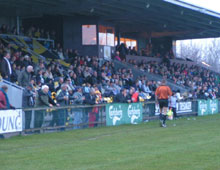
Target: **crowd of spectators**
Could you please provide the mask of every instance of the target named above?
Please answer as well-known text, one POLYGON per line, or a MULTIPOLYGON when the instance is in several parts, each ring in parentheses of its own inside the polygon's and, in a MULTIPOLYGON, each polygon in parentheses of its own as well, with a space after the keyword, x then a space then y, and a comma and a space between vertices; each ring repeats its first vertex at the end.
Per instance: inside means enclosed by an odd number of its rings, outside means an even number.
MULTIPOLYGON (((112 97, 117 101, 117 95, 122 94, 123 89, 127 89, 127 93, 131 87, 134 87, 136 92, 137 90, 140 94, 138 95, 144 99, 154 99, 154 94, 155 90, 158 85, 158 82, 152 80, 148 80, 146 76, 141 76, 136 79, 133 78, 133 72, 129 69, 120 69, 116 70, 112 62, 106 62, 101 64, 101 62, 98 57, 80 56, 77 50, 67 49, 63 53, 63 49, 59 43, 54 50, 61 59, 71 64, 67 69, 58 62, 54 61, 47 63, 45 61, 41 61, 37 64, 32 61, 31 57, 18 50, 13 50, 10 46, 6 46, 0 41, 1 67, 1 76, 5 79, 17 84, 25 88, 31 82, 37 91, 45 84, 49 86, 51 92, 56 92, 61 88, 62 84, 68 85, 68 94, 72 94, 77 91, 77 87, 81 87, 84 95, 89 92, 91 88, 97 88, 97 89, 103 97, 112 97), (9 66, 7 62, 9 60, 11 68, 5 69, 9 66)), ((166 79, 170 80, 181 86, 189 87, 191 90, 187 97, 194 98, 212 98, 219 97, 219 75, 216 74, 210 71, 194 65, 190 66, 182 64, 176 63, 171 64, 169 61, 169 56, 165 57, 161 63, 154 61, 147 62, 143 60, 139 63, 135 60, 127 61, 131 64, 143 71, 159 75, 166 79)), ((103 99, 98 102, 103 102, 103 99)))
MULTIPOLYGON (((47 63, 42 60, 37 64, 32 61, 31 57, 24 53, 18 50, 14 50, 10 47, 5 47, 0 41, 1 51, 1 76, 5 79, 21 86, 27 89, 32 83, 33 89, 33 95, 36 96, 37 91, 39 91, 43 85, 48 85, 50 93, 55 92, 57 98, 61 89, 62 85, 66 85, 68 87, 66 91, 68 95, 72 95, 76 92, 78 88, 81 88, 83 96, 85 96, 89 94, 91 90, 95 91, 99 94, 95 103, 99 103, 106 102, 104 97, 110 98, 115 101, 121 102, 117 95, 120 95, 125 88, 128 94, 131 87, 135 87, 134 92, 138 91, 143 99, 147 99, 152 98, 154 92, 156 88, 156 82, 147 80, 147 76, 139 77, 136 81, 133 77, 133 72, 129 69, 120 69, 116 70, 114 64, 109 61, 102 63, 98 57, 80 56, 77 51, 69 50, 67 49, 63 55, 64 59, 70 63, 70 66, 67 68, 63 66, 57 61, 52 61, 47 63)), ((71 101, 69 96, 67 104, 76 104, 72 99, 71 101)), ((128 101, 132 101, 130 95, 130 100, 128 96, 128 101)), ((57 100, 58 104, 61 101, 57 100)), ((84 100, 83 103, 87 103, 84 100)))
MULTIPOLYGON (((2 24, 0 28, 0 34, 8 34, 15 35, 26 36, 32 38, 41 38, 46 40, 39 41, 42 45, 55 55, 58 56, 58 59, 68 62, 71 62, 70 58, 73 58, 79 55, 76 49, 66 49, 64 50, 59 42, 57 42, 56 33, 54 30, 46 30, 43 28, 32 26, 30 28, 26 29, 23 29, 25 28, 21 26, 18 34, 16 26, 11 29, 8 25, 4 24, 2 24), (54 40, 54 44, 50 41, 45 41, 48 40, 54 40)), ((0 45, 2 46, 2 44, 0 41, 0 45)), ((2 48, 3 50, 5 49, 3 48, 2 48)), ((3 53, 2 51, 1 53, 3 53)), ((10 50, 10 47, 9 48, 10 50)))
POLYGON ((137 51, 135 47, 131 48, 132 47, 127 47, 126 44, 122 43, 121 44, 116 46, 116 52, 114 58, 115 59, 119 61, 126 61, 126 55, 140 56, 151 57, 159 58, 163 58, 163 55, 165 59, 167 58, 171 59, 175 58, 172 50, 167 50, 163 49, 163 48, 159 50, 158 48, 153 48, 153 46, 152 44, 148 44, 147 43, 146 48, 143 48, 139 51, 137 51), (162 52, 159 52, 160 51, 162 52))
MULTIPOLYGON (((154 99, 154 92, 157 86, 157 82, 147 80, 146 76, 139 77, 138 79, 134 79, 132 71, 124 68, 116 69, 113 62, 107 61, 101 61, 98 57, 80 56, 77 51, 66 50, 67 52, 65 58, 70 64, 69 68, 61 65, 59 61, 51 60, 53 61, 48 62, 41 60, 37 63, 33 62, 30 56, 18 50, 14 50, 9 46, 5 47, 1 42, 0 45, 2 47, 0 68, 2 78, 11 82, 16 83, 24 88, 23 97, 23 108, 64 106, 85 104, 90 105, 113 102, 127 103, 140 101, 154 99)), ((53 121, 50 123, 52 127, 55 123, 58 126, 62 126, 65 124, 68 110, 62 109, 53 112, 53 121)), ((34 127, 38 128, 42 127, 45 110, 36 111, 35 118, 34 127)), ((88 111, 87 118, 89 122, 93 122, 97 120, 97 117, 99 108, 96 107, 88 111)), ((80 124, 82 121, 81 117, 82 113, 82 110, 76 108, 71 110, 74 112, 74 124, 80 124)), ((32 112, 27 110, 25 113, 25 128, 29 130, 32 112)), ((90 127, 96 126, 96 124, 89 124, 90 127)), ((0 108, 1 110, 6 108, 5 106, 0 108)))
MULTIPOLYGON (((42 28, 39 28, 32 26, 28 29, 26 30, 25 31, 23 27, 20 28, 19 35, 24 36, 26 36, 32 38, 42 38, 46 40, 39 41, 41 44, 56 56, 55 58, 68 62, 71 62, 71 59, 79 55, 76 49, 66 49, 64 50, 59 42, 56 42, 56 33, 54 30, 50 31, 46 31, 42 28), (45 41, 48 40, 54 40, 54 44, 50 41, 45 41), (55 46, 53 45, 56 44, 55 46)), ((16 27, 13 27, 11 30, 10 27, 5 24, 3 24, 0 28, 0 34, 7 34, 18 35, 16 27)), ((9 43, 8 47, 4 47, 3 43, 0 40, 0 52, 2 55, 5 48, 10 50, 10 46, 11 46, 9 43)), ((26 55, 22 55, 17 53, 15 55, 23 56, 24 57, 26 55)), ((22 61, 23 61, 22 57, 21 60, 22 61)))
POLYGON ((56 32, 53 30, 46 30, 43 28, 32 26, 28 28, 25 29, 22 25, 19 29, 19 34, 16 26, 11 27, 5 24, 2 24, 0 28, 0 34, 10 34, 14 35, 27 36, 31 38, 40 38, 56 40, 56 32))
MULTIPOLYGON (((27 79, 32 80, 33 84, 37 87, 47 83, 52 84, 59 81, 60 76, 64 79, 64 83, 69 78, 71 82, 69 86, 73 87, 72 91, 78 86, 98 86, 99 90, 103 95, 110 92, 111 87, 114 87, 111 93, 115 96, 124 88, 128 89, 132 86, 135 87, 135 90, 140 92, 147 93, 152 99, 154 96, 155 86, 159 83, 148 79, 144 76, 134 80, 131 70, 121 69, 115 70, 113 63, 107 62, 102 65, 101 66, 98 57, 80 56, 77 50, 69 49, 63 50, 62 46, 58 43, 52 50, 59 58, 59 59, 71 64, 69 68, 65 68, 57 62, 53 61, 46 63, 42 61, 36 65, 32 60, 32 58, 18 50, 13 50, 10 45, 6 46, 0 41, 0 52, 2 60, 1 65, 1 73, 2 77, 14 83, 17 83, 24 87, 31 82, 21 82, 27 79), (7 61, 3 58, 8 58, 11 68, 7 70, 7 61), (27 76, 29 71, 32 75, 27 76), (31 66, 33 67, 28 69, 27 66, 31 66)), ((167 53, 161 63, 154 61, 147 62, 143 60, 139 63, 135 60, 130 60, 128 62, 141 70, 146 71, 150 73, 157 74, 167 79, 172 81, 178 85, 188 87, 191 89, 189 97, 194 98, 205 98, 209 97, 213 98, 219 95, 219 75, 216 74, 210 71, 194 65, 190 66, 182 64, 176 63, 171 64, 169 60, 173 54, 171 53, 167 53)), ((137 53, 134 49, 129 51, 123 43, 118 48, 115 58, 120 60, 129 53, 136 55, 137 53)), ((50 91, 54 91, 55 87, 50 86, 50 91)), ((31 29, 34 33, 34 28, 31 29)))
MULTIPOLYGON (((1 59, 0 70, 3 78, 24 88, 23 99, 23 108, 32 107, 47 107, 75 105, 86 104, 91 105, 110 102, 128 103, 155 99, 154 93, 160 82, 150 80, 145 76, 140 76, 135 80, 132 70, 123 68, 116 69, 113 62, 109 61, 104 61, 95 56, 80 56, 77 50, 67 49, 64 51, 61 45, 57 44, 53 51, 60 59, 70 64, 68 68, 60 64, 59 60, 54 60, 48 61, 40 60, 39 63, 34 63, 29 55, 23 52, 18 49, 14 50, 10 45, 6 45, 0 41, 0 55, 1 59)), ((182 64, 176 63, 171 64, 169 59, 171 55, 167 54, 163 59, 161 63, 154 61, 147 62, 143 60, 139 63, 135 60, 127 61, 131 64, 143 71, 162 76, 164 78, 172 81, 180 86, 190 87, 191 91, 184 97, 189 98, 196 98, 203 99, 220 97, 219 75, 210 71, 194 65, 190 66, 182 64)), ((67 110, 62 110, 53 113, 54 117, 51 126, 55 125, 63 126, 66 121, 67 110)), ((34 128, 41 128, 43 121, 43 111, 37 111, 34 128)), ((74 110, 74 124, 81 124, 81 119, 82 111, 76 108, 74 110)), ((90 122, 94 122, 97 118, 96 116, 99 108, 88 111, 90 122)), ((31 111, 25 112, 25 128, 30 129, 31 111)), ((184 99, 179 92, 176 93, 178 100, 184 99)), ((118 51, 117 54, 120 60, 122 57, 118 51)), ((126 46, 121 46, 126 52, 126 46)), ((5 106, 0 109, 8 108, 5 106)), ((95 126, 94 123, 89 126, 95 126)))
POLYGON ((17 28, 15 26, 11 28, 7 25, 6 24, 2 24, 0 28, 0 34, 10 34, 17 35, 17 28))
POLYGON ((191 65, 176 63, 175 62, 171 64, 167 56, 160 63, 156 61, 151 61, 147 62, 146 60, 142 60, 141 62, 137 62, 136 60, 129 60, 128 62, 141 70, 150 73, 159 75, 168 80, 170 80, 176 84, 180 86, 187 87, 191 90, 189 92, 187 95, 188 98, 202 99, 206 99, 209 98, 213 99, 220 96, 219 74, 213 72, 207 69, 200 67, 196 65, 191 65))
POLYGON ((54 44, 57 43, 57 38, 56 31, 54 30, 47 30, 43 28, 32 26, 28 28, 24 28, 22 25, 19 29, 19 31, 18 33, 17 27, 13 26, 12 28, 5 24, 2 24, 0 28, 0 34, 18 35, 21 36, 28 36, 26 37, 41 39, 40 43, 45 47, 52 50, 54 48, 54 44), (51 41, 47 41, 49 40, 53 40, 54 42, 54 43, 51 41))
POLYGON ((160 46, 155 47, 152 43, 148 43, 145 48, 142 48, 139 53, 140 56, 150 57, 163 58, 163 56, 169 56, 167 57, 172 59, 175 58, 173 53, 172 48, 170 49, 165 48, 164 45, 160 44, 160 46))
POLYGON ((132 47, 127 47, 126 44, 122 43, 121 44, 116 46, 116 52, 115 59, 119 60, 120 61, 126 61, 126 55, 138 55, 138 53, 136 49, 134 48, 136 47, 130 48, 132 47))

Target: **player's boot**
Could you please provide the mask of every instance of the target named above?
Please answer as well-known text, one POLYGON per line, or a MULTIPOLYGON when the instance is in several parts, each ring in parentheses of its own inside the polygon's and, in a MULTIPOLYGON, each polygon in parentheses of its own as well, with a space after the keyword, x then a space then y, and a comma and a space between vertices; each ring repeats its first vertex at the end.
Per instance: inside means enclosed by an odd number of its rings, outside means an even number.
POLYGON ((165 127, 167 127, 166 124, 162 123, 161 127, 167 128, 165 127))
POLYGON ((166 118, 167 116, 166 115, 162 115, 162 122, 161 127, 166 127, 166 118))

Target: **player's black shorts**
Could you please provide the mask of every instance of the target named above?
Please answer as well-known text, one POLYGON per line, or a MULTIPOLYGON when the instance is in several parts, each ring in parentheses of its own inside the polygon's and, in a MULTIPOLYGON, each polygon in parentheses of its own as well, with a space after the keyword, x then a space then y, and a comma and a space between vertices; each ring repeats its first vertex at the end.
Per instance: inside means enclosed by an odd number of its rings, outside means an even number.
POLYGON ((159 106, 160 108, 167 107, 168 107, 168 99, 159 99, 158 102, 159 102, 159 106))

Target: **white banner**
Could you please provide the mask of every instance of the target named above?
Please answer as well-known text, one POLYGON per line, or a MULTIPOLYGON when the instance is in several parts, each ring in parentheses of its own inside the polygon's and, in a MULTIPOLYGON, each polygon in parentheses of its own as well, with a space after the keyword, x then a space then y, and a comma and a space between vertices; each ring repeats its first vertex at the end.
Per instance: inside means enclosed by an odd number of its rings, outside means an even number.
POLYGON ((15 132, 22 131, 22 110, 1 110, 0 113, 0 134, 12 132, 15 132))
MULTIPOLYGON (((176 106, 176 110, 177 114, 182 113, 188 113, 192 112, 192 102, 190 101, 186 101, 188 102, 177 102, 176 106)), ((160 110, 159 109, 159 104, 155 104, 155 115, 159 115, 160 110)))
POLYGON ((177 105, 177 109, 176 107, 177 113, 188 113, 192 112, 192 102, 190 101, 186 102, 178 102, 177 105))

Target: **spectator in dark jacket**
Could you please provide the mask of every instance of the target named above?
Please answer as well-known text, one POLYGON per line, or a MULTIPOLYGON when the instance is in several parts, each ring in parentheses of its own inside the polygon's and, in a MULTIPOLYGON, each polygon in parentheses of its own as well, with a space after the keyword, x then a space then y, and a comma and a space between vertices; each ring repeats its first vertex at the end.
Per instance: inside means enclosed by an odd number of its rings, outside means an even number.
POLYGON ((31 72, 33 72, 33 66, 29 65, 26 69, 27 70, 22 71, 19 77, 18 78, 18 83, 20 86, 25 87, 30 83, 31 77, 31 72))
POLYGON ((18 76, 16 72, 16 64, 13 64, 12 67, 12 73, 11 78, 11 82, 14 83, 17 81, 18 76))
POLYGON ((63 77, 59 77, 58 85, 55 90, 56 90, 56 92, 61 89, 61 87, 64 81, 63 77))
POLYGON ((130 102, 129 95, 128 97, 127 89, 122 89, 120 93, 117 95, 116 96, 114 102, 122 103, 126 103, 130 102))
POLYGON ((90 90, 90 93, 89 94, 85 94, 85 103, 88 104, 92 105, 97 104, 96 99, 95 91, 92 87, 90 90))
MULTIPOLYGON (((82 108, 75 108, 73 109, 72 110, 73 114, 74 112, 74 122, 73 122, 75 126, 74 128, 77 129, 81 127, 78 125, 82 123, 82 118, 83 114, 82 116, 83 111, 82 108)), ((73 104, 83 104, 83 103, 85 99, 85 98, 82 93, 82 87, 77 87, 77 91, 73 94, 72 99, 73 97, 73 104)))
MULTIPOLYGON (((86 110, 88 114, 89 122, 89 127, 92 127, 97 126, 97 123, 93 123, 98 119, 99 114, 98 116, 98 109, 100 109, 96 106, 94 106, 89 108, 87 109, 89 110, 86 110)), ((85 95, 85 103, 88 104, 92 105, 97 104, 98 104, 97 95, 95 94, 95 90, 96 89, 92 88, 90 89, 90 93, 85 95)))
POLYGON ((9 52, 5 52, 3 58, 1 62, 1 74, 3 78, 9 81, 11 81, 12 69, 12 67, 9 60, 11 56, 9 52))
POLYGON ((69 104, 69 94, 67 90, 68 87, 67 84, 62 84, 61 89, 57 92, 57 96, 56 99, 58 103, 62 106, 65 106, 69 104))
POLYGON ((122 43, 119 47, 120 57, 122 61, 125 61, 126 59, 127 49, 124 43, 122 43))
POLYGON ((36 77, 36 83, 40 83, 39 82, 42 84, 46 83, 45 82, 45 80, 43 76, 43 70, 41 69, 39 70, 38 71, 36 77))
POLYGON ((29 67, 27 66, 32 65, 31 61, 29 60, 31 59, 27 54, 26 56, 25 54, 23 63, 25 67, 29 67))
MULTIPOLYGON (((49 87, 47 85, 43 85, 41 89, 39 90, 37 95, 36 98, 35 107, 52 107, 57 105, 58 106, 52 99, 49 95, 48 93, 49 91, 49 87)), ((44 117, 45 109, 41 109, 43 110, 39 110, 35 111, 35 116, 34 127, 37 128, 41 128, 41 125, 42 127, 44 117)))
MULTIPOLYGON (((57 96, 56 99, 59 105, 60 104, 61 106, 65 106, 69 105, 69 94, 67 90, 68 87, 67 84, 62 84, 61 89, 57 92, 57 96)), ((64 126, 66 118, 67 118, 67 109, 61 109, 59 110, 58 111, 58 126, 64 126)))
MULTIPOLYGON (((34 97, 35 95, 33 91, 33 87, 32 84, 28 84, 23 93, 23 100, 22 107, 25 108, 29 108, 34 107, 35 102, 34 97)), ((30 125, 32 116, 32 111, 25 111, 25 129, 30 129, 30 125)))

